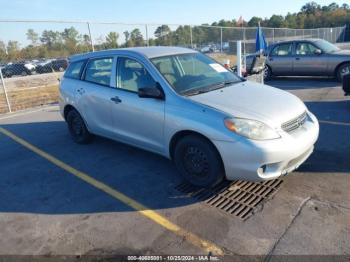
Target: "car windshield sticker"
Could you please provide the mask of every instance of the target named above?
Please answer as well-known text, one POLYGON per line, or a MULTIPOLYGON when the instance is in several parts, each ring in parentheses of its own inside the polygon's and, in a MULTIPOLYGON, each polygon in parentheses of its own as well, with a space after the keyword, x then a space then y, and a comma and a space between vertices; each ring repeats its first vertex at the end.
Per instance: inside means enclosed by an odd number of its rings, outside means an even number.
POLYGON ((220 73, 228 72, 226 68, 225 68, 219 64, 217 63, 212 63, 214 64, 209 64, 214 70, 220 73))

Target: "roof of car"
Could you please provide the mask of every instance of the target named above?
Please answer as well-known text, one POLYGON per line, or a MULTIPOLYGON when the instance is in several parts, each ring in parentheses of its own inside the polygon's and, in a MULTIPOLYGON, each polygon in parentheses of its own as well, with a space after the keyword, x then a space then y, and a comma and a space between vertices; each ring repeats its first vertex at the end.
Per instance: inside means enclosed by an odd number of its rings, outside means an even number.
POLYGON ((306 39, 295 39, 283 41, 279 41, 272 44, 275 45, 283 43, 299 42, 315 42, 320 40, 322 39, 314 38, 310 38, 306 39))
POLYGON ((74 55, 70 57, 70 61, 75 61, 92 58, 101 56, 116 55, 138 54, 146 57, 150 59, 151 58, 171 55, 191 53, 196 53, 197 51, 188 48, 178 47, 166 46, 168 47, 162 46, 153 46, 151 47, 138 47, 126 48, 112 49, 100 51, 86 53, 82 54, 74 55))

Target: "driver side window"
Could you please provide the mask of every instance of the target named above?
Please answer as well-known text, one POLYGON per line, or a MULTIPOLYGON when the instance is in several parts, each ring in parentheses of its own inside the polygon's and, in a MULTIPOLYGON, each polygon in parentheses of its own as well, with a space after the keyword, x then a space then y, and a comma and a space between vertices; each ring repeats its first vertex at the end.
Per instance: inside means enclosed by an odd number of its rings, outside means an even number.
POLYGON ((157 85, 155 81, 142 64, 133 59, 128 58, 124 57, 119 57, 117 64, 117 78, 116 76, 117 84, 117 88, 133 92, 138 92, 138 88, 153 87, 157 85))

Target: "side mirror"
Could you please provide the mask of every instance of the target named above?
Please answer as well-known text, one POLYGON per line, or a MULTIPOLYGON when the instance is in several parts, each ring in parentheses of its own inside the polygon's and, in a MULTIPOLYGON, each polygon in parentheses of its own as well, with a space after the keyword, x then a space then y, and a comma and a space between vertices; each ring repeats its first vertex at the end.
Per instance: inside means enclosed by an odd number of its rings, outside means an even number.
POLYGON ((317 55, 318 55, 322 54, 322 50, 321 49, 317 49, 313 52, 317 55))
POLYGON ((165 97, 164 93, 162 89, 159 84, 158 82, 157 85, 154 87, 149 87, 139 88, 138 91, 138 96, 141 98, 150 98, 159 99, 163 100, 165 97))

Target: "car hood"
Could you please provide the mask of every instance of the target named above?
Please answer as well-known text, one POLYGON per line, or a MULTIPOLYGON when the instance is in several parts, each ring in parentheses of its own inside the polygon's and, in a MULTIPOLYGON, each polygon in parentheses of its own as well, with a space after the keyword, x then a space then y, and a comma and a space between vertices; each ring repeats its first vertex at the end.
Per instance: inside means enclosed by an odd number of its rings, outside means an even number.
POLYGON ((275 128, 279 128, 281 124, 294 118, 300 115, 307 110, 303 102, 295 96, 285 91, 265 85, 260 84, 248 81, 232 85, 227 87, 198 95, 190 96, 189 99, 210 107, 214 108, 232 116, 257 120, 265 123, 275 128))
POLYGON ((340 50, 332 53, 333 54, 339 55, 350 56, 350 50, 340 50))

